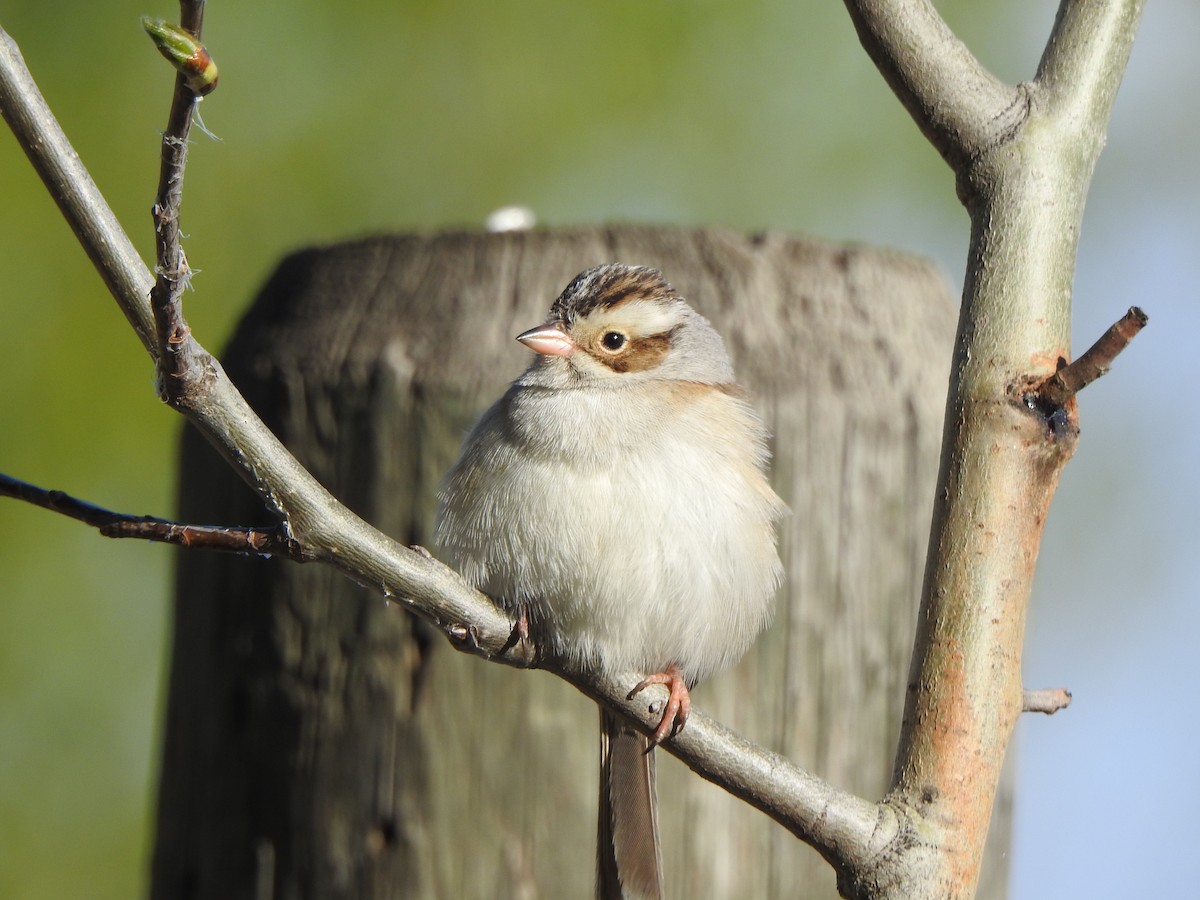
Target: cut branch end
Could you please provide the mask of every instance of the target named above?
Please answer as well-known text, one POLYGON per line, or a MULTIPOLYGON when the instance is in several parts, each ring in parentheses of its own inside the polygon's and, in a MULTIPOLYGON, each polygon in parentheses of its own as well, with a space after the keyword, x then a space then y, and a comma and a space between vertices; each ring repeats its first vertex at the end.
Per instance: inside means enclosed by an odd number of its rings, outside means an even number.
POLYGON ((1050 715, 1069 706, 1073 697, 1069 690, 1062 688, 1048 688, 1050 689, 1023 690, 1022 712, 1036 712, 1050 715))

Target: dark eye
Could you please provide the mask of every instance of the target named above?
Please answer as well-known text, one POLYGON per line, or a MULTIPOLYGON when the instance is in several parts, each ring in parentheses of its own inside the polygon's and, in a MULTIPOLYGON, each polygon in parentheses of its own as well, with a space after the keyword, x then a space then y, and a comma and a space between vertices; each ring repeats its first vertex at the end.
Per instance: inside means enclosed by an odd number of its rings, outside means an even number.
POLYGON ((621 349, 625 344, 628 338, 623 334, 616 331, 609 331, 604 334, 601 340, 603 347, 610 352, 615 352, 621 349))

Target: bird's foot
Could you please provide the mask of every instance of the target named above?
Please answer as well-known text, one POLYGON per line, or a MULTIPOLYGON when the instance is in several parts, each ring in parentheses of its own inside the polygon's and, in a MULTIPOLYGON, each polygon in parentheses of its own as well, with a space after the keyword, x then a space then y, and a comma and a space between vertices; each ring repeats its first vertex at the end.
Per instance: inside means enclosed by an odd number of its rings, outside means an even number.
POLYGON ((651 739, 651 746, 657 745, 669 737, 673 737, 684 728, 690 711, 690 693, 677 664, 671 664, 662 672, 652 674, 637 684, 627 695, 627 699, 632 699, 648 686, 660 684, 668 688, 669 696, 659 724, 651 739))

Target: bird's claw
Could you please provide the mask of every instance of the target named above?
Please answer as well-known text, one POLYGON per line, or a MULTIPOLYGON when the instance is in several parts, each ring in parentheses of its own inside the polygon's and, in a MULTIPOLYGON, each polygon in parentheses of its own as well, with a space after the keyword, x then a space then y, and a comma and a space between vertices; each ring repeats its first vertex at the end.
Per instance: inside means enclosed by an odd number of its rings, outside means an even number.
POLYGON ((631 700, 646 687, 658 684, 666 686, 669 692, 668 700, 662 714, 659 724, 651 738, 651 747, 661 743, 669 737, 673 737, 683 729, 690 713, 690 695, 687 686, 677 665, 672 664, 663 671, 646 677, 633 688, 626 697, 631 700))

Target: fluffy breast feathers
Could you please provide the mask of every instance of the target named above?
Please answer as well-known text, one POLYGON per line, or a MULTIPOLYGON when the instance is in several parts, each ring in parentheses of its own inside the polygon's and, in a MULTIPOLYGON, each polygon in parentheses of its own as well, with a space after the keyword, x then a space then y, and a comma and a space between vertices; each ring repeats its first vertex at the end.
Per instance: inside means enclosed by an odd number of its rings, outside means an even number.
POLYGON ((737 389, 722 338, 654 269, 608 264, 580 273, 555 301, 545 324, 518 337, 540 355, 474 428, 443 487, 435 536, 443 557, 473 583, 507 607, 526 611, 535 636, 555 651, 613 671, 655 672, 675 663, 690 684, 739 658, 768 620, 782 569, 775 549, 775 524, 786 509, 767 483, 766 429, 737 389))

